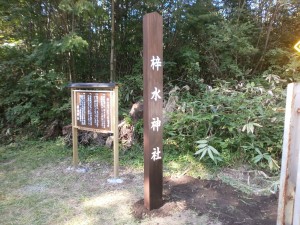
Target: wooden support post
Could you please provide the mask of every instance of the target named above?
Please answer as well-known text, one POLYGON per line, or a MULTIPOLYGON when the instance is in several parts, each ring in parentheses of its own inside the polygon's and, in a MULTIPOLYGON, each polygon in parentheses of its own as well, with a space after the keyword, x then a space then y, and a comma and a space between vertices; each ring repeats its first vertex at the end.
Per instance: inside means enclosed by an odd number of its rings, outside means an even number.
MULTIPOLYGON (((300 150, 298 153, 298 160, 297 179, 296 188, 295 201, 294 210, 293 225, 300 225, 300 150)), ((300 134, 299 132, 298 135, 300 134)))
POLYGON ((113 93, 114 96, 113 101, 113 128, 114 142, 113 140, 114 148, 114 176, 116 179, 119 175, 119 141, 118 136, 119 138, 118 125, 118 86, 115 86, 113 93))
POLYGON ((72 132, 73 150, 73 166, 78 166, 79 159, 78 154, 78 130, 76 127, 75 129, 76 112, 76 108, 74 99, 75 97, 74 90, 75 89, 71 88, 71 102, 72 120, 72 132))
POLYGON ((287 91, 286 108, 285 114, 284 135, 283 139, 282 160, 281 167, 280 190, 279 197, 278 210, 277 225, 300 225, 299 219, 300 211, 299 207, 300 201, 299 197, 300 193, 300 180, 299 182, 300 176, 299 156, 300 138, 299 139, 300 131, 300 84, 292 83, 288 85, 287 91))
POLYGON ((143 19, 143 55, 144 99, 144 108, 143 112, 144 124, 144 201, 145 207, 149 210, 155 209, 162 206, 162 197, 163 175, 162 171, 163 147, 162 139, 163 129, 162 123, 163 93, 163 23, 162 16, 155 12, 153 13, 146 14, 143 19))

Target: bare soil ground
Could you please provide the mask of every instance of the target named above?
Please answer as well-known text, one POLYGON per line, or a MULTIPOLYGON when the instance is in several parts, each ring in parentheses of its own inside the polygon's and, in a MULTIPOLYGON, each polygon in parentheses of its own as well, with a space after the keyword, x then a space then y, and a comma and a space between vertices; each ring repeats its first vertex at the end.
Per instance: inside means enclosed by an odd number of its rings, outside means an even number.
POLYGON ((164 196, 165 204, 159 209, 153 210, 150 212, 143 207, 143 200, 136 202, 133 207, 133 213, 135 217, 141 220, 146 215, 153 217, 163 217, 170 216, 170 213, 176 211, 181 212, 182 217, 177 218, 173 221, 177 221, 180 224, 185 224, 178 221, 182 220, 185 221, 186 217, 184 214, 186 210, 190 210, 196 213, 197 216, 205 215, 210 218, 209 224, 216 224, 231 225, 235 224, 256 225, 272 225, 276 224, 277 203, 277 198, 274 194, 269 196, 258 196, 246 194, 226 184, 219 180, 203 180, 197 179, 187 176, 183 176, 179 178, 172 178, 168 177, 164 179, 164 196))

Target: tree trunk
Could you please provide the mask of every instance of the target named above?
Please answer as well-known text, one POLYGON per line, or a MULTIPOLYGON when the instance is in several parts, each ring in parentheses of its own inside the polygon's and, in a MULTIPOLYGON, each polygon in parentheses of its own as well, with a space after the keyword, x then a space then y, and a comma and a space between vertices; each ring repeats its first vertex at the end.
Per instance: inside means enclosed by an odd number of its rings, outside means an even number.
POLYGON ((110 65, 110 82, 114 82, 116 78, 115 73, 115 47, 114 43, 115 37, 115 5, 114 0, 112 0, 111 3, 111 48, 110 65))
POLYGON ((262 63, 268 48, 270 36, 271 32, 273 28, 273 24, 274 24, 281 5, 278 2, 275 6, 273 14, 271 15, 267 30, 266 38, 264 46, 262 53, 262 54, 255 67, 252 73, 254 74, 258 69, 261 65, 261 63, 262 63))

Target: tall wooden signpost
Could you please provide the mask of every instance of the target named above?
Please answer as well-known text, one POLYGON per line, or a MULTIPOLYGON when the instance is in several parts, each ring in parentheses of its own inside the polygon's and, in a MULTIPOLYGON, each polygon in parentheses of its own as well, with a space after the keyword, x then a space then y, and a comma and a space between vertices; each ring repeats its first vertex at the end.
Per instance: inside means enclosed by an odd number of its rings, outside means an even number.
POLYGON ((143 93, 144 99, 144 152, 144 203, 146 208, 150 210, 158 208, 162 206, 162 193, 163 177, 162 170, 163 146, 162 141, 163 129, 162 125, 163 93, 163 23, 162 16, 155 12, 144 15, 143 21, 143 57, 144 95, 143 93))

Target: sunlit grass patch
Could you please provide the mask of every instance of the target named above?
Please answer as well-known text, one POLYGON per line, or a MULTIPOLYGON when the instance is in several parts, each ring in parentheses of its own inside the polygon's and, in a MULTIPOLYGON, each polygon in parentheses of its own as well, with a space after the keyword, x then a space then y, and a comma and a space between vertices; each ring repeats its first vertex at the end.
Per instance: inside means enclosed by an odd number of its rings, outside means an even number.
POLYGON ((47 195, 47 193, 38 193, 27 195, 25 192, 24 195, 11 195, 4 201, 0 202, 0 210, 2 217, 1 219, 3 224, 22 224, 26 225, 31 224, 54 224, 61 220, 66 216, 70 215, 71 211, 70 206, 63 201, 52 196, 47 195))
POLYGON ((208 167, 194 157, 195 156, 191 153, 181 153, 176 155, 176 153, 174 156, 174 152, 166 151, 164 155, 165 156, 164 163, 164 176, 180 176, 187 175, 195 177, 198 177, 206 179, 211 178, 213 175, 213 167, 208 167))
POLYGON ((57 220, 60 214, 57 210, 61 210, 65 211, 68 207, 62 202, 47 193, 49 184, 46 182, 36 182, 40 176, 36 171, 40 168, 46 165, 52 165, 53 169, 56 163, 64 159, 69 155, 69 151, 65 147, 62 142, 58 141, 54 142, 28 141, 17 143, 13 143, 7 146, 0 146, 0 169, 1 173, 0 178, 0 194, 1 198, 0 205, 0 213, 2 216, 1 220, 3 224, 51 224, 50 221, 57 220))
POLYGON ((18 143, 13 143, 7 146, 0 146, 0 157, 1 167, 4 169, 11 169, 10 162, 14 162, 13 166, 27 170, 33 169, 45 164, 62 159, 69 155, 70 155, 71 151, 67 148, 61 140, 51 141, 46 142, 38 141, 26 141, 18 143))
MULTIPOLYGON (((69 169, 72 165, 72 148, 66 147, 60 139, 56 141, 25 141, 5 146, 0 146, 0 207, 1 223, 21 225, 30 224, 49 224, 53 225, 84 224, 92 225, 101 224, 137 224, 131 213, 131 207, 133 203, 143 198, 143 146, 137 145, 126 151, 120 150, 120 175, 125 183, 118 185, 108 184, 107 179, 113 177, 113 153, 112 149, 94 146, 79 146, 80 166, 89 168, 87 172, 79 173, 74 170, 69 169)), ((185 172, 189 175, 194 174, 198 176, 206 169, 189 154, 176 154, 167 148, 164 154, 164 176, 175 174, 177 176, 185 172)))
MULTIPOLYGON (((134 224, 134 219, 130 213, 130 206, 136 197, 124 192, 119 192, 123 186, 112 186, 107 183, 107 179, 112 175, 113 167, 113 150, 91 146, 79 146, 79 152, 81 165, 90 167, 88 172, 84 173, 78 173, 73 170, 68 170, 72 165, 72 148, 67 148, 60 139, 56 141, 26 141, 5 146, 0 146, 0 212, 2 224, 34 224, 57 224, 61 225, 74 224, 112 224, 117 224, 120 214, 125 213, 120 220, 124 223, 134 224), (109 193, 112 193, 107 200, 110 204, 100 201, 92 207, 96 200, 109 193)), ((127 186, 130 189, 134 189, 129 193, 141 193, 142 180, 139 185, 127 186), (140 191, 136 191, 137 187, 140 191)))
MULTIPOLYGON (((204 164, 197 159, 192 152, 182 152, 174 151, 168 146, 164 146, 163 153, 163 176, 172 176, 189 175, 195 177, 207 178, 212 177, 215 169, 215 165, 211 165, 211 167, 208 167, 208 164, 204 164)), ((137 169, 143 170, 144 164, 144 151, 143 146, 139 145, 140 144, 135 144, 134 146, 126 151, 120 151, 120 165, 128 167, 133 167, 137 169)))

